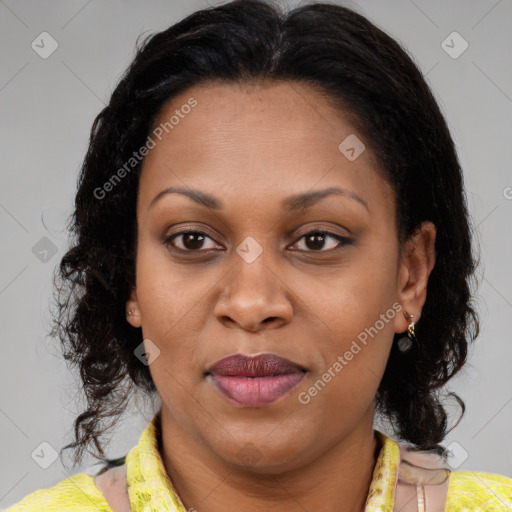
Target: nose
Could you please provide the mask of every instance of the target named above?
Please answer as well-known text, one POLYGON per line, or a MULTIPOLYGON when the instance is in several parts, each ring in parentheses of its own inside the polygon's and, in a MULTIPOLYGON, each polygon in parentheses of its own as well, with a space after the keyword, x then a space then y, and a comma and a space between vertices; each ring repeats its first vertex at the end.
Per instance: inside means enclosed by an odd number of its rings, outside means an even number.
POLYGON ((238 328, 248 331, 254 332, 266 329, 275 329, 291 322, 293 314, 293 307, 290 300, 291 292, 287 286, 265 262, 261 255, 257 260, 249 263, 240 258, 228 274, 223 282, 224 286, 214 310, 217 319, 226 326, 232 328, 238 328))

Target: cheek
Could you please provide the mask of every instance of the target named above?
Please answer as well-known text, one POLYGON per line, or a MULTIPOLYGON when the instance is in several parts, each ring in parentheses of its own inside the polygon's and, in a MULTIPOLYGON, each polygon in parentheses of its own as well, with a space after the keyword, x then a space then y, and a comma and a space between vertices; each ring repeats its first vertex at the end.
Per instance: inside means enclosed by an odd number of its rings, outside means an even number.
POLYGON ((155 264, 145 269, 141 269, 137 293, 143 313, 143 337, 152 341, 159 349, 159 355, 149 366, 150 373, 161 398, 175 419, 192 430, 195 423, 200 421, 200 415, 195 405, 201 372, 190 370, 200 368, 199 355, 196 345, 198 325, 202 325, 197 307, 198 299, 194 300, 195 296, 190 287, 184 286, 174 273, 159 270, 155 264))
POLYGON ((196 314, 198 304, 208 289, 208 283, 197 277, 199 273, 197 269, 190 269, 172 262, 166 248, 157 241, 149 240, 145 237, 140 242, 137 258, 137 296, 142 313, 143 324, 148 331, 147 336, 152 335, 165 342, 173 339, 173 333, 178 332, 189 322, 190 316, 196 314))
POLYGON ((137 260, 137 297, 141 313, 142 329, 143 337, 152 341, 160 351, 158 359, 150 365, 150 370, 157 385, 156 381, 164 379, 172 387, 171 373, 177 376, 191 356, 193 348, 188 343, 186 334, 191 316, 195 314, 194 305, 198 302, 193 292, 192 280, 187 283, 177 271, 169 268, 169 259, 164 257, 166 252, 159 248, 143 246, 139 249, 137 260))
MULTIPOLYGON (((396 261, 393 254, 387 252, 380 255, 375 255, 376 250, 363 248, 357 252, 347 265, 334 271, 320 280, 316 279, 308 280, 305 288, 300 291, 328 329, 327 333, 335 339, 339 339, 347 341, 357 338, 360 333, 374 325, 377 320, 391 308, 397 297, 396 268, 396 261)), ((385 328, 379 324, 379 330, 389 331, 390 325, 385 328)), ((297 278, 297 283, 302 282, 297 278)))
POLYGON ((335 387, 343 388, 349 395, 353 393, 358 394, 366 387, 377 388, 386 365, 394 335, 394 319, 397 313, 391 302, 386 306, 370 308, 367 303, 365 309, 358 309, 351 312, 344 311, 339 313, 337 317, 332 317, 330 321, 331 329, 328 340, 321 348, 322 352, 322 363, 317 369, 319 374, 315 376, 333 383, 335 387))
POLYGON ((341 408, 337 409, 342 415, 351 410, 361 412, 371 404, 385 369, 394 335, 394 320, 401 307, 396 300, 395 271, 395 261, 388 255, 377 263, 374 257, 365 261, 364 255, 352 265, 333 275, 328 286, 316 284, 313 293, 310 293, 310 307, 316 311, 323 324, 322 331, 325 335, 322 342, 316 346, 321 356, 308 384, 306 401, 310 398, 317 401, 318 411, 331 411, 332 404, 340 404, 341 408))
POLYGON ((389 354, 393 337, 392 321, 396 312, 392 309, 384 311, 384 317, 374 319, 371 323, 367 323, 360 317, 349 325, 340 326, 338 330, 341 334, 332 336, 328 345, 323 345, 322 364, 310 374, 307 382, 297 397, 307 418, 313 415, 327 438, 339 435, 340 426, 348 431, 355 427, 368 410, 373 407, 375 396, 384 372, 389 354))

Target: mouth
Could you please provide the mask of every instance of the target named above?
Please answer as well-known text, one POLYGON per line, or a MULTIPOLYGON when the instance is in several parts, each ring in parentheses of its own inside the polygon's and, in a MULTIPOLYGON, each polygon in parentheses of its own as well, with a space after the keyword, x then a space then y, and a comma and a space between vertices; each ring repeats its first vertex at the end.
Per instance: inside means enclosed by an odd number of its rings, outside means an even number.
POLYGON ((274 402, 288 394, 304 377, 307 370, 299 365, 274 354, 263 354, 252 356, 237 354, 223 359, 216 363, 205 372, 205 376, 212 381, 218 391, 234 404, 244 407, 261 407, 274 402))

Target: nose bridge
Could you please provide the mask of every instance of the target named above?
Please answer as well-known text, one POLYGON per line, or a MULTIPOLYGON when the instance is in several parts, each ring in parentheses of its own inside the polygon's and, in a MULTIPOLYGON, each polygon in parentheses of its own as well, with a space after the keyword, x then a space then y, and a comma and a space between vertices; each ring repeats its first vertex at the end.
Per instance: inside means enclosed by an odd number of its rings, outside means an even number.
POLYGON ((245 329, 252 330, 259 328, 272 319, 274 324, 282 324, 290 321, 293 310, 286 291, 286 287, 279 277, 275 260, 276 256, 268 246, 264 247, 251 237, 247 237, 236 249, 235 260, 232 269, 228 274, 223 290, 216 307, 216 316, 223 321, 229 320, 238 324, 245 329))
POLYGON ((240 244, 237 250, 237 256, 240 261, 236 261, 233 270, 233 277, 231 293, 248 297, 254 296, 255 299, 259 297, 269 300, 273 294, 281 288, 280 283, 276 277, 275 271, 272 271, 272 261, 273 257, 270 253, 271 249, 266 249, 256 256, 256 249, 249 243, 240 244))

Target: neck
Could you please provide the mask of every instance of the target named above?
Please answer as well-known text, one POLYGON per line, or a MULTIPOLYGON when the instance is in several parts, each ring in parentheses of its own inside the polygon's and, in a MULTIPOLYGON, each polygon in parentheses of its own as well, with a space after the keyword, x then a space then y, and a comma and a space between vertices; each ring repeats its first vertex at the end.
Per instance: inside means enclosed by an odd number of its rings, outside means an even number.
POLYGON ((159 448, 164 466, 174 488, 187 510, 197 510, 201 512, 219 512, 235 508, 244 512, 279 511, 302 512, 309 510, 332 512, 364 511, 367 496, 380 446, 373 430, 373 414, 358 428, 307 464, 279 474, 264 474, 229 464, 213 454, 206 446, 179 427, 164 407, 161 413, 161 436, 159 448))

